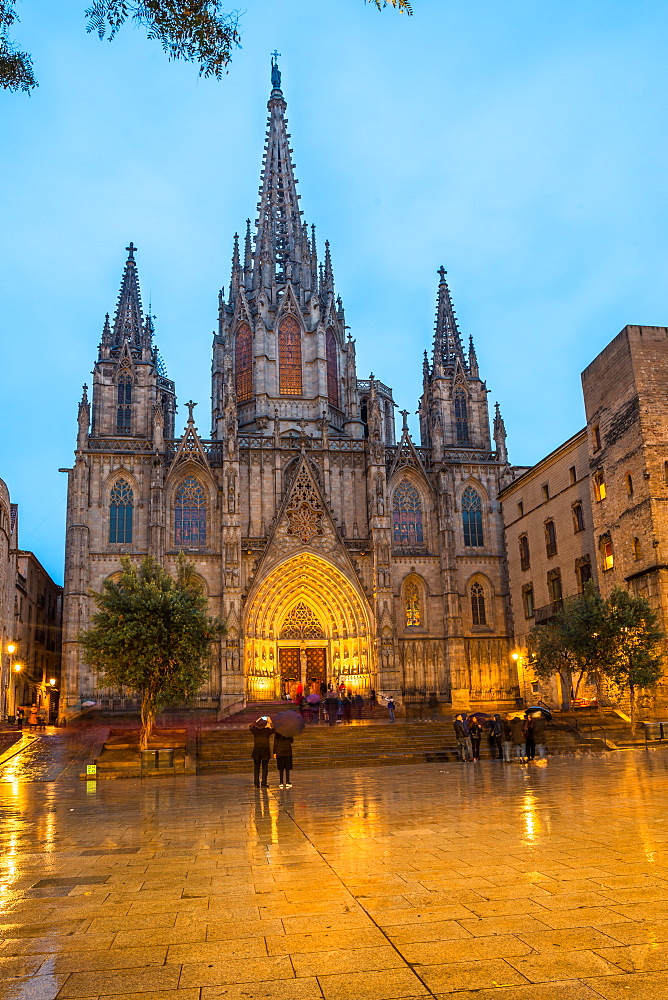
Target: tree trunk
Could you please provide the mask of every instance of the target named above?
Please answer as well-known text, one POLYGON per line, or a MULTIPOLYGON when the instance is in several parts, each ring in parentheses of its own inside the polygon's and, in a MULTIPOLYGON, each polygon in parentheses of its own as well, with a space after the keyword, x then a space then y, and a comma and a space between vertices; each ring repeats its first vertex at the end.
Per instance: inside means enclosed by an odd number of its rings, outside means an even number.
POLYGON ((579 689, 585 672, 584 670, 580 670, 577 677, 577 682, 575 688, 573 692, 572 699, 573 701, 577 700, 579 689))
POLYGON ((156 714, 155 697, 153 693, 144 691, 142 694, 141 705, 141 716, 140 749, 142 750, 147 749, 149 740, 153 730, 156 714))
POLYGON ((571 705, 571 699, 572 677, 569 671, 564 671, 563 673, 559 670, 559 676, 561 681, 562 695, 562 710, 568 712, 570 711, 571 705))
POLYGON ((636 698, 635 685, 631 682, 629 685, 630 708, 631 728, 631 735, 636 736, 636 714, 637 710, 636 705, 636 698))

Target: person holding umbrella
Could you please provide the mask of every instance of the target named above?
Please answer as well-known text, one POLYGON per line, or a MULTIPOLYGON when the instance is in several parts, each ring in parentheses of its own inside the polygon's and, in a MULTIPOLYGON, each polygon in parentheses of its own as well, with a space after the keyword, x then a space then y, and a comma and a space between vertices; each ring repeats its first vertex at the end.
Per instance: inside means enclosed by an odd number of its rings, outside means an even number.
POLYGON ((271 736, 274 735, 271 719, 267 717, 261 717, 255 722, 250 724, 249 729, 253 736, 253 749, 251 754, 254 764, 254 787, 267 787, 268 781, 268 765, 271 754, 270 743, 271 736), (260 783, 260 768, 262 772, 262 780, 260 783))

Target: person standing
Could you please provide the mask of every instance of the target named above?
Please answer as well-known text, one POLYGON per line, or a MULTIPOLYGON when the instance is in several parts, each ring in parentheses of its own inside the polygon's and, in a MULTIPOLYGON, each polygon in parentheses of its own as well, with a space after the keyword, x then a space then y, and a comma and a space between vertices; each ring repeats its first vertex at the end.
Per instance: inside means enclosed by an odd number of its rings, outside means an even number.
POLYGON ((359 692, 354 695, 353 699, 353 703, 355 710, 356 717, 358 721, 362 721, 362 716, 364 704, 364 698, 359 692))
POLYGON ((475 716, 471 716, 468 720, 468 729, 471 742, 473 761, 479 761, 480 757, 480 747, 483 729, 475 716))
POLYGON ((495 759, 503 760, 503 752, 502 748, 503 742, 503 724, 499 714, 495 714, 493 719, 490 724, 490 748, 495 759))
POLYGON ((533 726, 533 735, 535 743, 535 749, 540 759, 544 759, 547 754, 547 744, 546 737, 547 723, 545 718, 541 712, 537 717, 533 718, 532 722, 533 726))
POLYGON ((387 703, 387 707, 391 723, 395 723, 395 711, 396 707, 394 702, 392 698, 390 698, 387 703))
POLYGON ((373 714, 377 703, 377 697, 375 689, 371 688, 369 696, 369 706, 370 714, 374 715, 373 714))
POLYGON ((293 767, 292 749, 293 745, 293 737, 287 737, 275 731, 274 740, 274 753, 279 773, 279 788, 291 788, 290 773, 293 767))
POLYGON ((336 726, 338 706, 338 699, 334 691, 329 690, 327 693, 325 700, 325 709, 328 715, 328 721, 330 726, 336 726))
POLYGON ((249 729, 253 736, 253 749, 251 754, 254 764, 254 787, 267 787, 268 781, 268 765, 271 754, 270 741, 274 731, 269 717, 262 717, 250 724, 249 729), (262 780, 260 783, 260 770, 262 774, 262 780))
POLYGON ((350 698, 347 694, 344 694, 342 701, 343 716, 343 720, 345 724, 350 724, 352 719, 352 702, 350 698))
POLYGON ((462 715, 458 714, 455 718, 454 725, 454 730, 458 745, 461 761, 464 762, 472 758, 471 747, 471 741, 466 731, 462 715))
POLYGON ((527 714, 525 721, 525 750, 527 759, 532 761, 535 757, 536 745, 534 735, 534 720, 527 714))
POLYGON ((515 754, 518 759, 523 760, 526 753, 525 730, 524 722, 522 718, 518 716, 514 716, 510 722, 512 741, 515 748, 515 754))
POLYGON ((504 762, 511 762, 512 738, 512 733, 509 718, 504 718, 502 723, 503 727, 503 758, 504 762))

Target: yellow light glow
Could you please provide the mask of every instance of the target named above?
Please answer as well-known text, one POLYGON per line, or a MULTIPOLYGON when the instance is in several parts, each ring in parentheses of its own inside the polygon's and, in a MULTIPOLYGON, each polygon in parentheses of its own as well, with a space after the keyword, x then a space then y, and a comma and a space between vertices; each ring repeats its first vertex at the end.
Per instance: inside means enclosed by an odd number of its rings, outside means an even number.
POLYGON ((512 654, 512 659, 516 661, 519 659, 520 655, 521 654, 515 653, 512 654))
POLYGON ((14 665, 14 669, 16 672, 20 672, 22 669, 22 664, 18 663, 15 663, 14 665))
POLYGON ((15 652, 17 647, 14 643, 9 643, 7 646, 7 651, 10 655, 14 653, 15 652))
POLYGON ((55 678, 51 678, 50 680, 49 678, 49 685, 51 686, 55 686, 56 682, 56 680, 55 678))

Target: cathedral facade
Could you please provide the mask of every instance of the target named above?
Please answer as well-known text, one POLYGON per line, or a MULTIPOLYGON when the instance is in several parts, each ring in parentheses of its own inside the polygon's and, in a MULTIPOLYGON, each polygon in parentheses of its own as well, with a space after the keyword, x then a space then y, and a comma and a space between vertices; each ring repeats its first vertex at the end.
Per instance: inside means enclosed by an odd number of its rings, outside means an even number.
POLYGON ((235 236, 229 291, 220 293, 212 363, 211 433, 200 434, 191 401, 184 432, 175 437, 176 392, 155 345, 152 318, 142 310, 134 246, 130 243, 114 320, 107 316, 94 369, 91 401, 86 388, 79 406, 76 460, 69 474, 64 607, 62 714, 75 713, 83 701, 109 698, 82 659, 77 637, 92 612, 90 593, 119 571, 122 554, 138 561, 149 552, 171 570, 183 550, 195 566, 212 611, 227 621, 227 633, 212 653, 210 675, 198 702, 223 714, 240 701, 279 698, 301 682, 307 690, 325 681, 364 693, 372 688, 410 708, 432 696, 454 707, 515 698, 518 688, 511 646, 503 525, 497 495, 517 474, 508 464, 503 423, 497 406, 491 438, 486 385, 481 379, 472 341, 464 350, 443 269, 440 274, 432 354, 424 354, 419 446, 410 438, 405 411, 397 435, 392 390, 373 376, 358 379, 355 348, 335 286, 329 244, 320 260, 314 234, 300 213, 279 70, 274 64, 257 221, 247 226, 243 248, 235 236))

